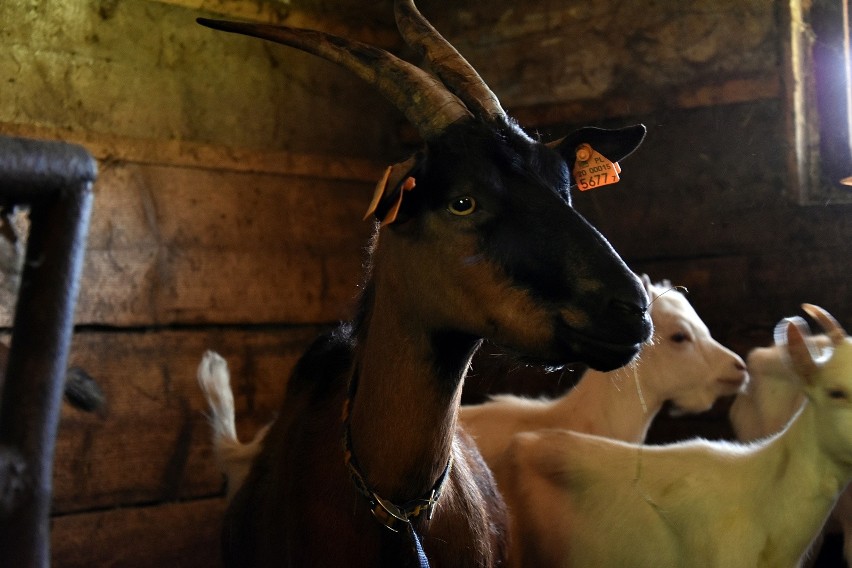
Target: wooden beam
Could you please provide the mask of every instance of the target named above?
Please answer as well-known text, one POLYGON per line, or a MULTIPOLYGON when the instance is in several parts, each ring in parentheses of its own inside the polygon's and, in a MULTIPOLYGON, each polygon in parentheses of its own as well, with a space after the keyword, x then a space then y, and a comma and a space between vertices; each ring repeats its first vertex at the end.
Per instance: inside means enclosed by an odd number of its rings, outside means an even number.
POLYGON ((104 165, 124 162, 129 163, 223 170, 229 171, 273 174, 333 180, 362 181, 373 183, 378 180, 385 166, 369 160, 335 156, 250 148, 239 148, 179 140, 138 139, 111 134, 47 127, 30 124, 0 123, 0 134, 50 140, 59 140, 80 144, 104 165))
POLYGON ((148 568, 153 566, 179 568, 215 568, 222 565, 220 539, 221 522, 225 509, 225 499, 218 498, 140 507, 114 509, 56 517, 52 521, 52 536, 51 565, 55 568, 89 568, 103 566, 120 566, 124 568, 148 568))
POLYGON ((739 78, 717 83, 698 84, 680 88, 661 94, 650 95, 642 93, 618 96, 611 96, 601 100, 578 100, 552 104, 513 107, 507 110, 522 126, 534 128, 562 124, 586 124, 601 120, 646 115, 666 109, 688 109, 758 101, 781 98, 782 92, 779 78, 775 74, 753 78, 739 78))

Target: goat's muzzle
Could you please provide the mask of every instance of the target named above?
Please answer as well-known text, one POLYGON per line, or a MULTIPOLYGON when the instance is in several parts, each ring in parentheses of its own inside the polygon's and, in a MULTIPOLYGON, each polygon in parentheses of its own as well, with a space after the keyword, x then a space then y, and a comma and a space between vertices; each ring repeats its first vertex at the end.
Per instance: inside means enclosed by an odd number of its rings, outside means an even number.
POLYGON ((639 352, 642 342, 616 342, 578 330, 565 325, 560 327, 558 338, 561 344, 567 347, 575 361, 580 361, 599 371, 607 372, 624 366, 630 362, 639 352))
POLYGON ((563 312, 557 326, 557 341, 568 349, 573 357, 597 370, 606 372, 626 365, 637 355, 643 343, 651 337, 653 327, 648 308, 647 298, 642 295, 638 295, 629 299, 613 298, 604 303, 604 307, 598 312, 588 314, 583 323, 579 326, 573 311, 563 312))

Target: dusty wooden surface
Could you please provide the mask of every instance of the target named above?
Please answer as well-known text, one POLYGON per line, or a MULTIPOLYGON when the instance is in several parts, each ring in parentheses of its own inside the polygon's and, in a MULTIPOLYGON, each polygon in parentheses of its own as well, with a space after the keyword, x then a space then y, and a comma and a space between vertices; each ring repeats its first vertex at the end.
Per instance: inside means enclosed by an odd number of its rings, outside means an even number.
MULTIPOLYGON (((113 137, 90 136, 82 141, 99 160, 99 174, 76 317, 77 324, 124 325, 142 326, 192 322, 247 323, 332 321, 346 316, 357 293, 364 243, 371 232, 371 223, 360 221, 381 167, 373 162, 282 152, 261 152, 204 145, 142 143, 113 137)), ((3 245, 4 282, 15 283, 20 265, 22 249, 3 245)), ((0 288, 9 300, 0 305, 0 325, 11 325, 13 288, 0 288)), ((6 128, 12 135, 59 136, 55 130, 6 128)))
MULTIPOLYGON (((1 133, 74 140, 90 147, 101 165, 83 284, 71 360, 97 379, 107 394, 108 410, 99 416, 64 408, 57 455, 53 558, 55 566, 216 566, 222 483, 214 467, 195 370, 203 349, 218 348, 230 361, 236 382, 239 428, 251 433, 274 414, 289 368, 320 325, 346 316, 360 284, 362 253, 371 227, 359 220, 382 165, 399 157, 398 138, 413 139, 399 116, 371 89, 332 65, 282 47, 203 29, 194 23, 195 16, 224 16, 318 27, 395 48, 408 57, 392 29, 391 0, 291 0, 290 4, 223 0, 131 0, 38 5, 15 0, 0 3, 0 21, 15 23, 0 36, 1 133)), ((422 11, 477 68, 521 124, 549 138, 582 124, 613 126, 642 121, 650 128, 646 142, 623 165, 623 182, 575 197, 575 206, 603 231, 634 269, 688 288, 691 300, 717 337, 740 353, 769 342, 774 324, 805 301, 822 304, 852 330, 848 262, 852 240, 851 209, 829 203, 803 208, 790 201, 786 153, 780 2, 700 0, 696 2, 495 2, 419 0, 422 11)), ((549 375, 491 356, 476 361, 466 397, 480 399, 487 391, 522 390, 530 394, 560 392, 577 379, 571 370, 549 375)), ((9 325, 18 253, 0 240, 0 326, 9 325)), ((653 430, 656 438, 724 431, 724 406, 709 414, 653 430)))
POLYGON ((220 520, 225 510, 224 499, 205 499, 138 507, 120 508, 69 516, 54 517, 51 526, 53 540, 51 565, 58 568, 126 567, 150 568, 155 566, 181 568, 203 567, 210 568, 221 566, 219 539, 220 520))
POLYGON ((613 100, 636 101, 641 104, 668 97, 673 90, 721 85, 735 79, 753 80, 765 75, 778 76, 777 42, 779 38, 775 3, 758 0, 702 0, 687 3, 607 0, 592 2, 528 2, 459 0, 450 11, 439 0, 420 0, 420 9, 475 67, 509 108, 564 104, 569 101, 592 100, 606 105, 613 100))
POLYGON ((332 321, 345 315, 356 294, 363 244, 370 232, 370 223, 360 221, 370 186, 362 183, 275 175, 155 166, 119 165, 101 168, 82 284, 88 292, 79 301, 77 316, 80 323, 97 322, 118 325, 144 325, 181 322, 246 323, 332 321))
POLYGON ((289 48, 204 28, 194 22, 200 16, 242 17, 254 5, 259 11, 268 2, 229 3, 243 9, 237 12, 224 5, 214 12, 148 0, 94 1, 34 5, 22 0, 0 2, 0 21, 8 23, 0 37, 0 81, 4 87, 0 103, 0 122, 51 126, 81 132, 116 134, 131 138, 166 140, 185 140, 238 147, 377 157, 382 154, 399 115, 370 87, 335 66, 289 48))
MULTIPOLYGON (((85 369, 103 390, 108 405, 102 413, 88 414, 64 405, 56 452, 53 535, 53 566, 215 566, 218 560, 218 525, 223 509, 223 481, 214 464, 204 406, 194 375, 203 350, 213 347, 227 357, 233 372, 240 432, 248 436, 275 415, 292 365, 322 324, 346 317, 357 294, 365 245, 372 225, 361 220, 398 118, 372 89, 336 68, 290 50, 203 29, 194 23, 195 16, 242 16, 251 3, 170 3, 130 0, 35 7, 23 2, 2 2, 0 20, 16 23, 0 36, 5 57, 0 59, 0 134, 65 140, 82 144, 97 158, 100 169, 76 320, 82 327, 74 337, 69 364, 85 369)), ((22 250, 0 240, 0 327, 10 324, 22 250)), ((343 18, 329 21, 328 29, 387 44, 391 33, 343 18)), ((290 23, 309 23, 321 17, 318 12, 297 11, 281 16, 290 23)))

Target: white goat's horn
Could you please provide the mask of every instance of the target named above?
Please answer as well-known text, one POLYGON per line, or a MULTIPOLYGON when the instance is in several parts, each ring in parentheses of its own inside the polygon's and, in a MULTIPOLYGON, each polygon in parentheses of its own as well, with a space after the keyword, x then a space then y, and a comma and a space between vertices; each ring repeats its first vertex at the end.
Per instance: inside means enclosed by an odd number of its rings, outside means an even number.
POLYGON ((830 338, 835 345, 842 343, 845 339, 847 335, 845 331, 836 319, 824 309, 816 305, 805 303, 800 307, 819 324, 830 338))

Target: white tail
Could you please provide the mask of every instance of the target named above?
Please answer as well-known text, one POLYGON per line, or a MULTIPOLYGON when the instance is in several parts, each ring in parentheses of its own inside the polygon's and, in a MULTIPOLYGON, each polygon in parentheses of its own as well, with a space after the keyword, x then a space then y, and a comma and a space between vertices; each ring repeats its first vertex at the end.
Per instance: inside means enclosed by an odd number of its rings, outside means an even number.
POLYGON ((210 421, 213 432, 214 451, 221 471, 226 476, 228 484, 227 499, 230 500, 243 483, 260 448, 268 427, 261 429, 252 441, 246 444, 241 444, 237 436, 235 422, 235 407, 229 372, 226 360, 216 353, 208 350, 203 356, 197 372, 198 381, 210 408, 210 421))

